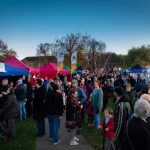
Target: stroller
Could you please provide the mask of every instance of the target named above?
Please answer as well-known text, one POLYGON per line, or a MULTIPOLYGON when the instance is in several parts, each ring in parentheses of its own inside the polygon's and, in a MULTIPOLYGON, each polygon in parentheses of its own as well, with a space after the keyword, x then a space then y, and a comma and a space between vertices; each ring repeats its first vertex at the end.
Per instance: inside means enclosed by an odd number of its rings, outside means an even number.
POLYGON ((1 120, 0 121, 0 142, 3 142, 7 140, 7 139, 6 132, 7 134, 6 129, 6 123, 1 120))

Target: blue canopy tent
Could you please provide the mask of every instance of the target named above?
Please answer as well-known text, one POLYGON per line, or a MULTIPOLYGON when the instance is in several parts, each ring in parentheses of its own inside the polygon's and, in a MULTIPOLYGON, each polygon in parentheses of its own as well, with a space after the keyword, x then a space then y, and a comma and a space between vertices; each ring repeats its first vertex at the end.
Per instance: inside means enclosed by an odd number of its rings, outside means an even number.
POLYGON ((5 64, 5 71, 7 72, 0 72, 0 76, 21 76, 25 75, 25 76, 29 74, 29 70, 23 69, 18 68, 10 66, 5 64))
POLYGON ((83 74, 85 72, 85 68, 81 67, 78 67, 76 70, 78 74, 83 74))
POLYGON ((139 65, 135 65, 135 66, 129 69, 128 72, 131 73, 146 73, 147 71, 147 69, 143 67, 142 67, 139 65))

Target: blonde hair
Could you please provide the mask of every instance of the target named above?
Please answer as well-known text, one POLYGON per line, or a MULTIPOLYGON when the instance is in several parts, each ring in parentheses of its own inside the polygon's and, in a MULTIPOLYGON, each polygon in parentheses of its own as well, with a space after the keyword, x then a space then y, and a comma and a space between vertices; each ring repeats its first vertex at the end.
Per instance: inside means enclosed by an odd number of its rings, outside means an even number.
POLYGON ((106 110, 109 114, 113 116, 113 109, 109 107, 108 107, 103 111, 106 112, 106 110))

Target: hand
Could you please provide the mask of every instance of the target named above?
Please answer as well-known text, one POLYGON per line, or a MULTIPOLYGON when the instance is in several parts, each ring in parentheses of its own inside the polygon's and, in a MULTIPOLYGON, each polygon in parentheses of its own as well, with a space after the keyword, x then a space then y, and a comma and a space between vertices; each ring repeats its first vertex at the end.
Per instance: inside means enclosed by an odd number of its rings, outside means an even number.
POLYGON ((1 95, 0 93, 0 97, 3 97, 2 93, 1 95))
POLYGON ((108 127, 107 129, 106 127, 105 131, 109 131, 108 127))

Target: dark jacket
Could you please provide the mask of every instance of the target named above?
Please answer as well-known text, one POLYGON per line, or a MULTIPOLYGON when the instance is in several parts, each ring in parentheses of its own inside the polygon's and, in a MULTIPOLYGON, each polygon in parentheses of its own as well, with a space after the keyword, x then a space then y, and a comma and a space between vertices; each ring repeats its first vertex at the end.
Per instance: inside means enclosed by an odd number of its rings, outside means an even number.
POLYGON ((32 86, 30 82, 27 82, 27 91, 26 95, 27 101, 30 101, 30 103, 33 99, 33 91, 32 86))
POLYGON ((66 113, 66 121, 75 121, 77 127, 78 126, 81 124, 81 117, 80 113, 81 109, 80 110, 80 105, 74 105, 72 101, 69 99, 67 100, 66 113))
POLYGON ((127 128, 128 128, 128 136, 130 140, 130 142, 133 144, 131 144, 134 149, 135 150, 150 150, 150 125, 141 119, 137 117, 131 117, 133 118, 129 120, 127 128))
POLYGON ((3 101, 5 101, 7 97, 4 95, 3 94, 3 92, 7 92, 7 89, 10 88, 6 85, 7 86, 0 86, 0 94, 2 94, 3 96, 4 97, 0 97, 0 108, 1 110, 2 106, 3 101))
POLYGON ((114 125, 115 135, 113 139, 114 143, 116 143, 118 147, 119 144, 119 148, 122 150, 127 150, 126 145, 127 138, 126 133, 126 124, 131 115, 132 109, 131 111, 131 106, 128 99, 124 96, 116 103, 114 114, 114 125))
POLYGON ((45 100, 46 96, 45 93, 45 89, 42 87, 38 87, 40 88, 35 88, 34 92, 33 105, 33 118, 36 120, 40 120, 44 118, 45 118, 45 107, 44 109, 45 104, 45 100))
POLYGON ((49 92, 47 95, 45 105, 45 110, 47 115, 55 115, 62 116, 63 112, 63 98, 61 94, 57 92, 49 92))
POLYGON ((16 89, 15 93, 18 101, 25 101, 27 92, 27 88, 24 84, 20 84, 22 85, 19 85, 16 89))
POLYGON ((66 111, 66 120, 69 121, 75 121, 76 117, 75 119, 75 115, 79 110, 79 108, 77 106, 73 105, 72 101, 69 99, 67 100, 66 111))
POLYGON ((13 118, 17 118, 18 114, 19 110, 18 112, 17 100, 15 94, 8 94, 7 97, 3 102, 2 109, 0 110, 0 114, 1 114, 3 119, 5 120, 13 118))

